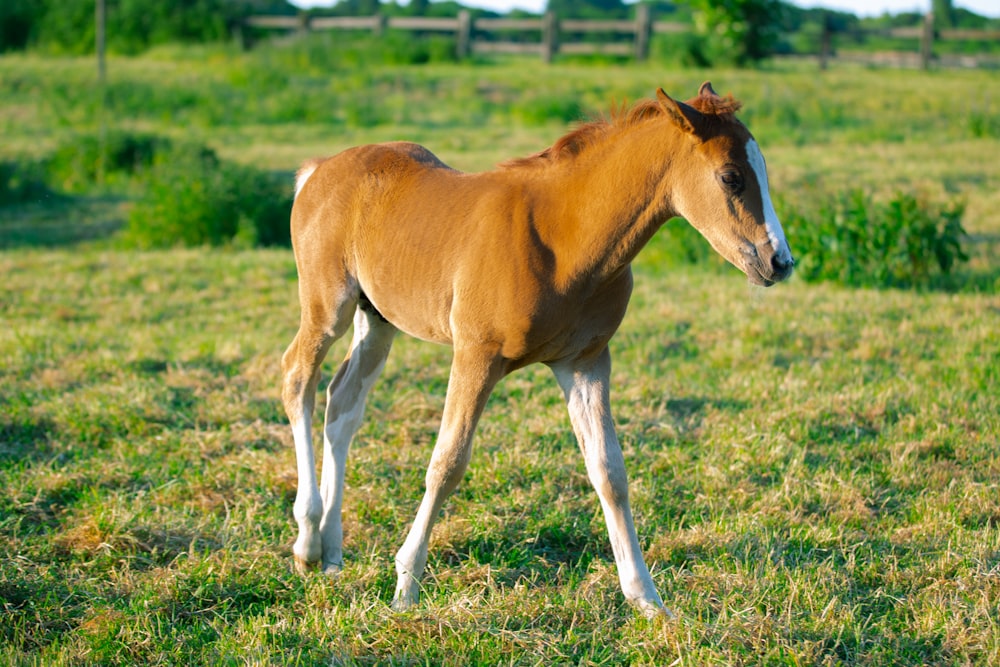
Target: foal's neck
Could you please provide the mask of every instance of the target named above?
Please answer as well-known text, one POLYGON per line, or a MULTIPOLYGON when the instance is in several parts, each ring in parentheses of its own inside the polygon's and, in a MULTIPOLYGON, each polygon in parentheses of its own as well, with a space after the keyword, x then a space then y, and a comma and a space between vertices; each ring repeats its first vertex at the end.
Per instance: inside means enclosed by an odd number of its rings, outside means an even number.
POLYGON ((606 137, 585 149, 578 155, 553 169, 550 182, 551 194, 559 213, 550 219, 554 238, 560 241, 564 266, 560 273, 570 280, 584 276, 599 280, 618 274, 627 267, 663 223, 675 214, 671 207, 670 174, 676 151, 676 132, 664 131, 663 121, 653 120, 634 127, 610 129, 606 137))

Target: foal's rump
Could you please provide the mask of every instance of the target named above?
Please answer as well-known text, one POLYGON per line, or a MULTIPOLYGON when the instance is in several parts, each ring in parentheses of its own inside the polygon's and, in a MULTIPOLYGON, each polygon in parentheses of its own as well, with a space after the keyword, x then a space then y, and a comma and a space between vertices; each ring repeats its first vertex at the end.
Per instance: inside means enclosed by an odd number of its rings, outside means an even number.
POLYGON ((296 198, 292 213, 292 235, 299 272, 319 276, 311 282, 323 284, 329 292, 324 298, 358 298, 362 292, 383 317, 403 331, 418 338, 443 343, 452 343, 450 316, 455 291, 463 274, 484 269, 483 257, 477 257, 481 235, 477 221, 482 221, 482 186, 477 175, 464 174, 450 168, 426 148, 406 141, 356 147, 321 161, 307 162, 299 172, 296 198))

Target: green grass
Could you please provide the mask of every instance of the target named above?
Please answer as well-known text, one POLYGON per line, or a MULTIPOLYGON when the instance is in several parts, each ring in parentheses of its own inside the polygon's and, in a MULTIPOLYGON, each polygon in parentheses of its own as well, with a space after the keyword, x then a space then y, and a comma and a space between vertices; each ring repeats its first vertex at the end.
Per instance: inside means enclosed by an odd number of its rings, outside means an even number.
MULTIPOLYGON (((668 269, 662 237, 639 257, 636 293, 625 324, 614 342, 613 401, 628 465, 639 534, 658 589, 679 620, 645 621, 622 601, 598 501, 590 488, 555 382, 544 368, 526 368, 503 381, 486 408, 469 473, 437 524, 421 603, 412 613, 392 613, 393 559, 416 509, 443 402, 449 351, 400 337, 352 449, 345 502, 346 568, 338 579, 292 572, 294 457, 279 398, 279 359, 297 323, 295 270, 288 250, 122 252, 106 241, 42 249, 107 232, 132 206, 127 194, 105 192, 18 203, 0 212, 0 461, 0 664, 207 664, 992 665, 1000 662, 1000 377, 996 281, 963 293, 848 289, 793 280, 767 291, 750 289, 735 270, 714 265, 668 269)), ((858 187, 881 194, 912 190, 963 198, 968 231, 984 237, 1000 232, 998 136, 964 120, 995 108, 989 73, 787 69, 753 72, 678 72, 646 67, 527 66, 516 61, 484 66, 385 67, 324 75, 304 58, 295 77, 278 77, 295 53, 164 52, 149 58, 110 61, 113 80, 146 82, 150 104, 121 100, 117 128, 206 143, 227 159, 289 173, 301 159, 363 141, 402 138, 421 140, 454 165, 473 170, 545 147, 566 127, 538 109, 596 111, 656 89, 691 95, 704 78, 746 100, 746 117, 764 146, 775 191, 800 197, 858 187), (297 110, 284 120, 248 97, 255 86, 317 96, 300 104, 329 110, 331 119, 313 120, 297 110), (336 106, 364 81, 374 85, 380 122, 355 124, 336 106), (260 79, 261 60, 270 58, 273 76, 260 79)), ((43 157, 98 123, 85 101, 90 61, 0 57, 0 160, 43 157)), ((967 271, 996 277, 995 245, 982 243, 967 271)), ((342 343, 330 354, 326 379, 345 350, 342 343)))
POLYGON ((614 398, 643 543, 659 589, 681 620, 650 624, 622 603, 598 505, 588 483, 554 383, 544 369, 527 369, 505 380, 487 407, 471 469, 438 525, 422 604, 413 612, 397 616, 387 609, 394 582, 392 559, 416 507, 441 405, 449 353, 444 349, 401 338, 390 360, 352 453, 345 512, 347 567, 336 581, 292 572, 294 461, 278 398, 278 360, 295 324, 294 268, 287 251, 223 252, 207 250, 140 254, 51 251, 0 255, 5 287, 0 436, 0 587, 7 615, 2 656, 15 664, 148 663, 399 664, 529 664, 550 660, 599 664, 735 664, 993 664, 999 657, 997 570, 1000 566, 997 438, 1000 431, 995 297, 815 288, 797 281, 765 293, 749 290, 736 272, 664 271, 643 261, 632 311, 615 344, 614 398))

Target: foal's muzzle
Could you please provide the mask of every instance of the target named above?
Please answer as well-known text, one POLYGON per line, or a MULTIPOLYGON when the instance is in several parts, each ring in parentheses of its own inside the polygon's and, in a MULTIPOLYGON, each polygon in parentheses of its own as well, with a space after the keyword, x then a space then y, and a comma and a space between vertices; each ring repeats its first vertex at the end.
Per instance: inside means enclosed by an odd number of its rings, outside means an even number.
POLYGON ((767 251, 762 253, 754 245, 747 243, 740 249, 744 259, 744 270, 751 283, 767 287, 787 279, 793 271, 795 262, 791 255, 786 252, 775 252, 768 247, 767 251))

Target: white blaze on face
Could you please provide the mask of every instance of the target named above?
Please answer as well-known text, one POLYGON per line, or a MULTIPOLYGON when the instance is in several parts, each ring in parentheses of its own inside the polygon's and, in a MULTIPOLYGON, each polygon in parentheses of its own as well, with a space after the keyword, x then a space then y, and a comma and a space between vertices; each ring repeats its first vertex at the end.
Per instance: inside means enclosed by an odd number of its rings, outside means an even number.
POLYGON ((765 162, 762 154, 755 140, 750 139, 745 147, 749 163, 753 169, 761 189, 761 197, 767 234, 777 257, 783 260, 791 261, 791 254, 781 225, 769 194, 768 181, 765 162))

